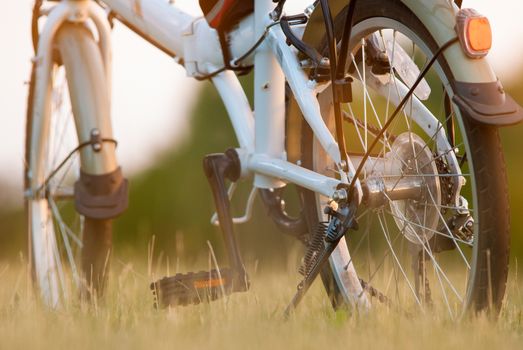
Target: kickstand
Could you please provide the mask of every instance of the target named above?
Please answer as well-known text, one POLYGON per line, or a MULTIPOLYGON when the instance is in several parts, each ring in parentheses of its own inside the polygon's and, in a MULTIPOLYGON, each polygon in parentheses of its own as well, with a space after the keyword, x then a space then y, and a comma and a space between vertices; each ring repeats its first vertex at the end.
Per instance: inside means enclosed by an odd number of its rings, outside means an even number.
POLYGON ((355 217, 357 206, 354 200, 349 203, 341 203, 340 208, 336 211, 330 207, 325 207, 325 212, 329 217, 329 224, 325 232, 324 247, 312 268, 305 276, 303 280, 298 284, 296 293, 290 303, 285 310, 284 317, 288 318, 292 312, 293 312, 321 271, 341 239, 349 229, 357 229, 357 223, 355 217))

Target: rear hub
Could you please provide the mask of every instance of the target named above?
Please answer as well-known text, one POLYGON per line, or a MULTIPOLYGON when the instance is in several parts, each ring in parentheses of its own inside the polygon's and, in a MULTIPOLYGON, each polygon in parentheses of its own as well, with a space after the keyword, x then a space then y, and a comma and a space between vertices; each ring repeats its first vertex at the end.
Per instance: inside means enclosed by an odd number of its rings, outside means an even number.
POLYGON ((410 242, 418 245, 423 244, 432 238, 438 227, 441 202, 441 196, 440 181, 436 164, 432 152, 425 142, 418 136, 409 131, 398 136, 392 145, 392 150, 387 154, 387 158, 400 161, 400 167, 393 170, 390 178, 397 179, 398 184, 406 181, 419 184, 418 197, 399 200, 391 200, 389 204, 396 224, 410 242))

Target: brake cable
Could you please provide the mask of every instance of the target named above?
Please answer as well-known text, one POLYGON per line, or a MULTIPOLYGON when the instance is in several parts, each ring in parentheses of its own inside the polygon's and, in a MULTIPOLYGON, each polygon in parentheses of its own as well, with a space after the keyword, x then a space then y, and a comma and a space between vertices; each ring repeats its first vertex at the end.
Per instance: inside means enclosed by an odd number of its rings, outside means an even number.
MULTIPOLYGON (((342 162, 346 165, 341 167, 343 168, 348 165, 348 158, 345 146, 345 139, 343 131, 343 125, 341 111, 342 94, 338 87, 338 82, 339 78, 338 71, 338 62, 336 38, 334 32, 334 25, 328 0, 320 0, 320 3, 324 21, 328 45, 329 52, 331 87, 333 102, 335 122, 336 136, 342 162)), ((352 15, 355 11, 348 11, 343 35, 341 49, 348 47, 346 31, 348 27, 348 36, 350 37, 352 25, 352 15)), ((344 78, 344 70, 345 64, 342 62, 339 67, 343 70, 341 78, 344 78)), ((356 1, 357 0, 351 0, 349 7, 353 7, 356 1)), ((350 89, 350 80, 348 83, 350 89)), ((346 58, 346 54, 342 54, 346 58)), ((349 169, 343 169, 344 171, 349 169)))
MULTIPOLYGON (((234 67, 238 67, 239 63, 247 58, 254 53, 255 50, 261 45, 268 35, 269 29, 276 25, 277 25, 281 22, 277 21, 272 23, 266 27, 264 32, 259 38, 254 45, 238 58, 235 59, 230 62, 230 66, 234 67)), ((224 66, 208 74, 201 76, 195 76, 194 79, 201 81, 206 80, 212 78, 221 73, 228 70, 227 66, 224 66)), ((250 66, 242 67, 246 70, 250 69, 254 66, 250 66)))
POLYGON ((38 187, 34 193, 31 193, 31 197, 35 197, 44 190, 46 190, 49 183, 59 171, 63 168, 76 152, 88 146, 92 146, 94 151, 97 152, 101 151, 102 147, 102 143, 113 143, 117 147, 118 143, 115 139, 109 138, 103 138, 98 135, 93 135, 94 133, 92 131, 90 140, 79 144, 71 151, 69 153, 55 169, 47 176, 42 185, 38 187))

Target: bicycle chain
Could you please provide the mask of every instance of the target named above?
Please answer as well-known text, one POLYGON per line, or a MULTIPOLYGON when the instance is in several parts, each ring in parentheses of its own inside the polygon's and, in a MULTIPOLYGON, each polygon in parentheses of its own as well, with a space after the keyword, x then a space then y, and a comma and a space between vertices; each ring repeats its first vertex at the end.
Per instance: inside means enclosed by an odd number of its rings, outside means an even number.
MULTIPOLYGON (((440 176, 439 179, 441 185, 442 205, 448 206, 452 205, 452 197, 453 199, 455 194, 454 191, 454 185, 451 176, 440 176)), ((438 174, 452 174, 449 170, 448 165, 441 159, 435 159, 438 174)), ((443 212, 446 212, 445 208, 443 208, 443 212)))
POLYGON ((369 293, 370 296, 378 299, 378 301, 388 306, 392 306, 392 303, 388 297, 367 282, 360 278, 359 280, 362 288, 369 293))

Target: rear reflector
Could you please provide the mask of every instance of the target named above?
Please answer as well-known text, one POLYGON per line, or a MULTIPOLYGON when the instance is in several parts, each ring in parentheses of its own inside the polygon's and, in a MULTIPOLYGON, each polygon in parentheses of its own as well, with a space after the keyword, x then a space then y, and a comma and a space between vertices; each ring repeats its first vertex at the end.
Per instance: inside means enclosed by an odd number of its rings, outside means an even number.
POLYGON ((456 29, 462 47, 467 56, 474 58, 481 58, 487 55, 492 45, 492 34, 490 24, 488 19, 473 9, 463 9, 458 12, 456 20, 457 20, 456 29))

